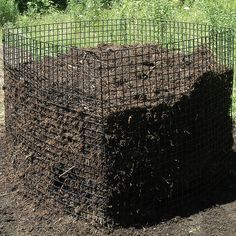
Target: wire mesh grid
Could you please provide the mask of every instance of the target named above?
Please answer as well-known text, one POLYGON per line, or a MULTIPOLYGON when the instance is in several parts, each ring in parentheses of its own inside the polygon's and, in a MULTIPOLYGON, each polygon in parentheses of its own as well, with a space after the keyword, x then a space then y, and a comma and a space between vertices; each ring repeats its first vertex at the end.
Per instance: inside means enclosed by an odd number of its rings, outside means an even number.
POLYGON ((3 33, 5 85, 6 127, 9 147, 16 171, 22 178, 22 182, 29 194, 61 206, 67 211, 83 219, 101 224, 149 222, 170 212, 174 214, 192 199, 210 193, 210 188, 223 178, 227 169, 228 158, 232 145, 231 97, 233 76, 234 30, 198 24, 139 19, 120 19, 114 20, 85 21, 51 24, 5 29, 3 33))

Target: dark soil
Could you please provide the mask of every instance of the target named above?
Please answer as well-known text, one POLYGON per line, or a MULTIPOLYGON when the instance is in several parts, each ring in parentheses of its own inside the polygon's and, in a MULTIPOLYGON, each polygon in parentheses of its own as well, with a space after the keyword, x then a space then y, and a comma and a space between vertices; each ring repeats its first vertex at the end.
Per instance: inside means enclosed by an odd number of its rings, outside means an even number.
MULTIPOLYGON (((72 235, 87 236, 91 235, 102 236, 108 235, 121 236, 153 236, 161 235, 177 236, 175 235, 188 236, 192 235, 201 236, 232 236, 236 235, 236 154, 232 153, 232 158, 230 172, 228 176, 223 183, 211 196, 214 203, 203 210, 200 208, 190 208, 188 212, 196 212, 183 218, 179 217, 175 217, 174 219, 151 226, 144 226, 141 228, 120 228, 113 230, 106 230, 94 227, 88 224, 79 221, 74 218, 63 213, 50 210, 42 205, 39 205, 24 197, 19 190, 14 178, 13 170, 9 165, 9 160, 4 159, 4 150, 6 151, 4 143, 4 127, 1 122, 0 137, 0 146, 1 174, 0 179, 1 183, 0 188, 0 235, 10 236, 11 235, 53 235, 57 236, 72 235), (1 195, 8 192, 8 195, 1 195)), ((233 135, 236 139, 236 134, 233 135)))
POLYGON ((16 177, 21 181, 26 196, 36 196, 39 205, 45 201, 52 206, 51 199, 61 208, 89 221, 103 223, 111 220, 124 225, 151 225, 164 218, 189 214, 189 207, 200 208, 212 202, 211 195, 214 188, 228 172, 229 157, 233 145, 230 113, 233 71, 217 63, 211 52, 205 46, 197 47, 193 53, 185 54, 173 49, 167 50, 154 45, 117 47, 112 45, 104 45, 94 49, 73 49, 53 59, 49 57, 38 62, 32 61, 19 65, 15 68, 7 68, 5 89, 6 95, 6 124, 8 151, 16 177))
POLYGON ((173 105, 185 95, 188 96, 195 87, 195 84, 199 82, 202 75, 208 72, 223 73, 228 69, 216 62, 216 59, 209 49, 203 45, 197 47, 190 53, 184 53, 179 50, 173 49, 166 49, 159 46, 160 45, 148 45, 121 46, 109 45, 102 45, 95 48, 80 49, 76 48, 71 49, 65 54, 59 55, 55 57, 46 57, 37 63, 33 60, 20 64, 18 68, 14 73, 18 72, 18 76, 23 76, 22 80, 32 89, 39 89, 38 95, 57 104, 75 107, 82 104, 87 112, 96 112, 101 116, 100 106, 102 101, 104 110, 104 114, 108 115, 112 112, 134 107, 153 106, 164 103, 168 105, 173 105))

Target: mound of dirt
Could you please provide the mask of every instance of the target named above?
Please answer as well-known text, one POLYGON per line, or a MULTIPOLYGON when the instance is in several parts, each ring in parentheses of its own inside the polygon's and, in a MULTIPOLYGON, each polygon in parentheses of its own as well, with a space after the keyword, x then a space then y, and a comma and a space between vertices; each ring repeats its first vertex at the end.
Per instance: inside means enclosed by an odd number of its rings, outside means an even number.
POLYGON ((171 211, 174 215, 189 199, 210 192, 209 187, 217 183, 227 170, 228 156, 232 147, 232 123, 230 114, 233 71, 218 63, 216 57, 207 47, 199 46, 191 53, 184 53, 178 50, 161 48, 157 45, 144 45, 124 46, 102 45, 96 48, 81 49, 73 48, 56 57, 46 57, 38 61, 32 60, 14 67, 6 66, 5 102, 6 108, 6 122, 7 138, 16 171, 21 178, 29 195, 34 195, 41 199, 56 203, 67 211, 87 220, 101 224, 112 223, 127 224, 137 222, 149 222, 160 217, 171 211))

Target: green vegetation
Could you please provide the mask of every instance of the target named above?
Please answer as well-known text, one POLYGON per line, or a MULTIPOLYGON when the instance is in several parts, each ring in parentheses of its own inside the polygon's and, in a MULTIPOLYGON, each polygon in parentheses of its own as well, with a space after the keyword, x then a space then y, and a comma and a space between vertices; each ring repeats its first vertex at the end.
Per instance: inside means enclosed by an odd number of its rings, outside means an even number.
POLYGON ((5 23, 10 22, 15 23, 18 15, 18 12, 17 7, 14 1, 15 0, 0 0, 0 26, 3 26, 5 23))
MULTIPOLYGON (((140 0, 94 0, 69 0, 68 5, 65 11, 59 11, 54 6, 50 0, 44 0, 42 11, 35 12, 35 8, 36 4, 31 3, 28 11, 24 15, 20 15, 17 23, 20 24, 32 21, 35 23, 50 22, 54 22, 56 18, 58 22, 67 20, 74 21, 80 19, 87 19, 122 18, 148 18, 155 19, 159 18, 173 20, 180 20, 196 22, 203 22, 213 24, 236 27, 236 1, 232 0, 187 0, 182 3, 184 1, 178 0, 160 0, 156 1, 140 0), (34 15, 31 15, 33 11, 34 15)), ((35 0, 31 2, 37 1, 35 0)))
MULTIPOLYGON (((205 23, 218 26, 225 26, 233 28, 236 30, 236 0, 158 0, 154 1, 146 0, 66 0, 61 1, 57 0, 0 0, 0 25, 9 24, 13 24, 19 26, 25 26, 33 24, 38 24, 56 22, 60 22, 97 19, 126 18, 137 18, 160 19, 179 21, 184 21, 201 23, 205 23)), ((233 111, 236 118, 236 96, 234 96, 234 106, 233 111)))
POLYGON ((138 18, 161 19, 174 20, 179 21, 198 22, 221 26, 226 26, 236 28, 236 0, 159 0, 155 1, 141 0, 66 0, 61 1, 57 0, 0 0, 0 24, 2 25, 10 22, 17 25, 26 26, 30 24, 38 24, 54 22, 59 22, 83 20, 121 18, 138 18), (18 13, 17 6, 20 11, 22 13, 18 13))

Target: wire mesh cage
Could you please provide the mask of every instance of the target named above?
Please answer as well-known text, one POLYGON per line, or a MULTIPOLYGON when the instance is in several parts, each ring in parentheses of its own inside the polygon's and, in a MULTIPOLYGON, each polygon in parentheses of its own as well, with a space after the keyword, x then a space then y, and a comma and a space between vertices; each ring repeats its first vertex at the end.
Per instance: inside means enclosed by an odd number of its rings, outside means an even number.
POLYGON ((219 28, 207 25, 142 19, 120 19, 50 24, 4 29, 3 43, 4 49, 6 123, 7 139, 11 158, 16 172, 21 177, 24 188, 28 194, 61 207, 66 211, 90 222, 102 224, 122 224, 140 222, 149 222, 162 216, 170 209, 174 214, 192 199, 210 193, 210 187, 215 186, 225 175, 233 142, 232 137, 231 100, 233 76, 234 34, 233 29, 219 28))

